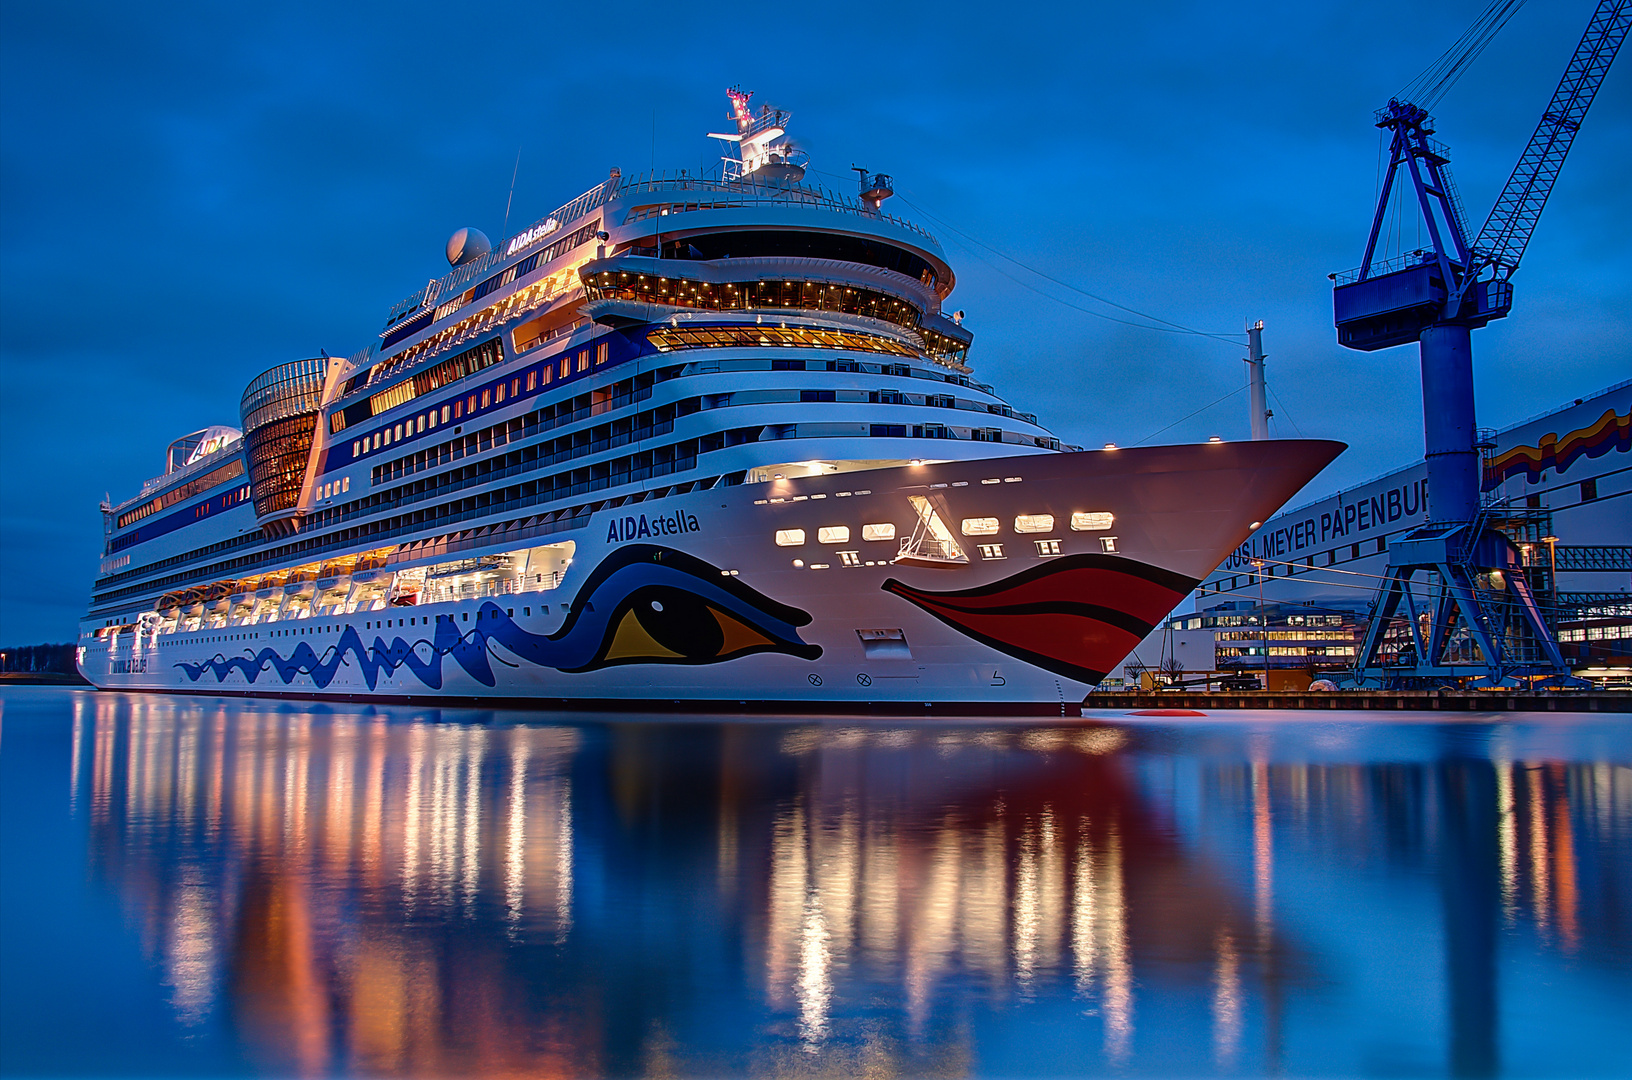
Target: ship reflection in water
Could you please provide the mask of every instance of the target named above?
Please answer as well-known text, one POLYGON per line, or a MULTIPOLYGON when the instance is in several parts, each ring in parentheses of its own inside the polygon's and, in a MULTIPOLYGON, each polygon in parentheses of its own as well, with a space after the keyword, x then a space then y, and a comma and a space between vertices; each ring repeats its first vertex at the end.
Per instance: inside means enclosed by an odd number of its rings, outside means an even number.
MULTIPOLYGON (((664 721, 78 694, 61 699, 71 718, 69 813, 89 835, 90 889, 115 895, 151 964, 183 1057, 130 1064, 133 1071, 184 1071, 188 1045, 219 1040, 246 1072, 568 1075, 1178 1073, 1583 1074, 1620 1071, 1632 996, 1632 733, 1615 720, 1391 724, 1261 716, 1199 722, 1113 716, 1079 723, 664 721)), ((18 749, 15 702, 6 717, 6 754, 18 749)))

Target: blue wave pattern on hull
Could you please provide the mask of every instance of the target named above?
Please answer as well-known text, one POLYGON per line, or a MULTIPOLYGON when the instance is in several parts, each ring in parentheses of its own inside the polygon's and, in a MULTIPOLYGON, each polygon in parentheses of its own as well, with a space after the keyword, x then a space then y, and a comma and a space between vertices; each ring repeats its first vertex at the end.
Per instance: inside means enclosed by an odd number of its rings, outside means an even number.
POLYGON ((380 678, 405 668, 430 690, 443 689, 443 657, 450 657, 467 675, 485 687, 497 686, 491 658, 516 668, 491 648, 496 644, 523 662, 576 674, 626 663, 711 664, 761 652, 778 652, 815 660, 822 648, 799 639, 798 628, 812 621, 808 613, 773 600, 703 560, 672 549, 650 545, 633 545, 617 550, 597 567, 580 589, 561 628, 549 636, 528 632, 504 609, 489 601, 480 607, 474 629, 465 634, 452 615, 439 616, 431 639, 376 638, 370 647, 351 625, 320 656, 307 641, 296 645, 287 659, 270 646, 246 655, 175 664, 195 683, 208 671, 220 683, 234 670, 251 685, 270 670, 287 686, 306 675, 317 689, 327 688, 352 659, 369 690, 376 690, 380 678))

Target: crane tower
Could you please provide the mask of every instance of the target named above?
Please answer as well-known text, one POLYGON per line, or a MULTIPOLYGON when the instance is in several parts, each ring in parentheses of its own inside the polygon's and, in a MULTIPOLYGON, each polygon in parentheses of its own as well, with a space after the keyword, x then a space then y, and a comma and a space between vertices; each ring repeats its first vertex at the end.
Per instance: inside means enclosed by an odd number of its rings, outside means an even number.
MULTIPOLYGON (((1513 303, 1512 278, 1591 102, 1632 23, 1632 0, 1601 0, 1546 110, 1479 234, 1471 243, 1463 208, 1451 178, 1448 149, 1438 141, 1428 108, 1398 96, 1376 114, 1376 125, 1392 134, 1389 161, 1360 268, 1334 276, 1334 319, 1340 345, 1365 352, 1419 342, 1429 503, 1428 522, 1390 547, 1390 562, 1356 666, 1356 679, 1398 684, 1470 677, 1489 685, 1511 685, 1527 676, 1564 674, 1563 658, 1526 582, 1516 546, 1488 523, 1475 424, 1471 331, 1509 314, 1513 303), (1395 184, 1408 185, 1430 242, 1423 248, 1387 261, 1378 259, 1378 244, 1395 184), (1385 635, 1398 616, 1404 616, 1407 642, 1394 641, 1391 663, 1383 661, 1385 635)), ((1492 20, 1482 34, 1440 60, 1443 73, 1425 98, 1441 94, 1500 26, 1492 20)), ((1498 16, 1502 23, 1516 6, 1507 4, 1498 16)))

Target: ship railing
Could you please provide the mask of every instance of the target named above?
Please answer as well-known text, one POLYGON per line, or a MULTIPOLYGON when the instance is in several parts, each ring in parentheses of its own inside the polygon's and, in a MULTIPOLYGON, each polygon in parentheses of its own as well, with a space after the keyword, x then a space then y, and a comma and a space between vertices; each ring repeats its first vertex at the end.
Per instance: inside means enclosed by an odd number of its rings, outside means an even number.
POLYGON ((733 208, 755 206, 816 206, 892 224, 923 236, 939 248, 939 242, 930 231, 915 223, 874 209, 861 202, 822 186, 760 184, 750 181, 724 182, 703 176, 660 172, 628 178, 620 184, 615 197, 622 198, 643 193, 659 193, 672 191, 708 193, 718 197, 712 201, 681 199, 687 206, 695 200, 697 209, 733 208))
POLYGON ((237 439, 215 452, 165 474, 144 481, 139 493, 116 504, 110 504, 108 508, 111 513, 121 513, 134 504, 138 504, 162 489, 167 489, 220 467, 230 461, 233 456, 243 454, 243 440, 237 439))
POLYGON ((488 254, 429 282, 426 286, 390 308, 390 316, 436 302, 440 296, 461 290, 472 281, 513 257, 505 253, 510 241, 516 236, 544 225, 553 219, 560 226, 558 231, 602 205, 617 192, 616 184, 609 181, 599 184, 523 229, 496 242, 488 254))
MULTIPOLYGON (((1437 261, 1437 256, 1432 250, 1418 249, 1387 260, 1374 261, 1366 274, 1367 279, 1376 278, 1398 271, 1418 266, 1432 264, 1437 261)), ((1336 286, 1352 284, 1360 280, 1361 268, 1354 268, 1336 273, 1332 278, 1336 286)))
POLYGON ((614 198, 669 191, 710 193, 720 197, 705 205, 699 200, 698 210, 747 206, 814 206, 888 223, 922 236, 938 248, 939 242, 930 231, 911 221, 888 214, 825 187, 799 185, 777 186, 745 182, 727 183, 699 176, 661 172, 601 183, 516 233, 497 241, 491 252, 434 280, 390 308, 390 316, 434 303, 442 296, 458 291, 512 257, 505 253, 512 238, 554 220, 563 228, 614 198))

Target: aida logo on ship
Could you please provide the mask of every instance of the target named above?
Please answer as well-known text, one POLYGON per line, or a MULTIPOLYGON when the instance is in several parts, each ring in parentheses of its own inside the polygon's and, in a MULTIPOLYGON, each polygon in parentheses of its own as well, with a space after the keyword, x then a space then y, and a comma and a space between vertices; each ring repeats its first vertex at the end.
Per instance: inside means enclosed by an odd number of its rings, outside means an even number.
POLYGON ((559 229, 561 224, 553 217, 543 223, 513 237, 506 248, 506 257, 513 254, 559 229))
POLYGON ((610 520, 607 540, 609 544, 656 537, 670 537, 699 531, 699 522, 695 515, 678 512, 650 519, 645 514, 610 520))

